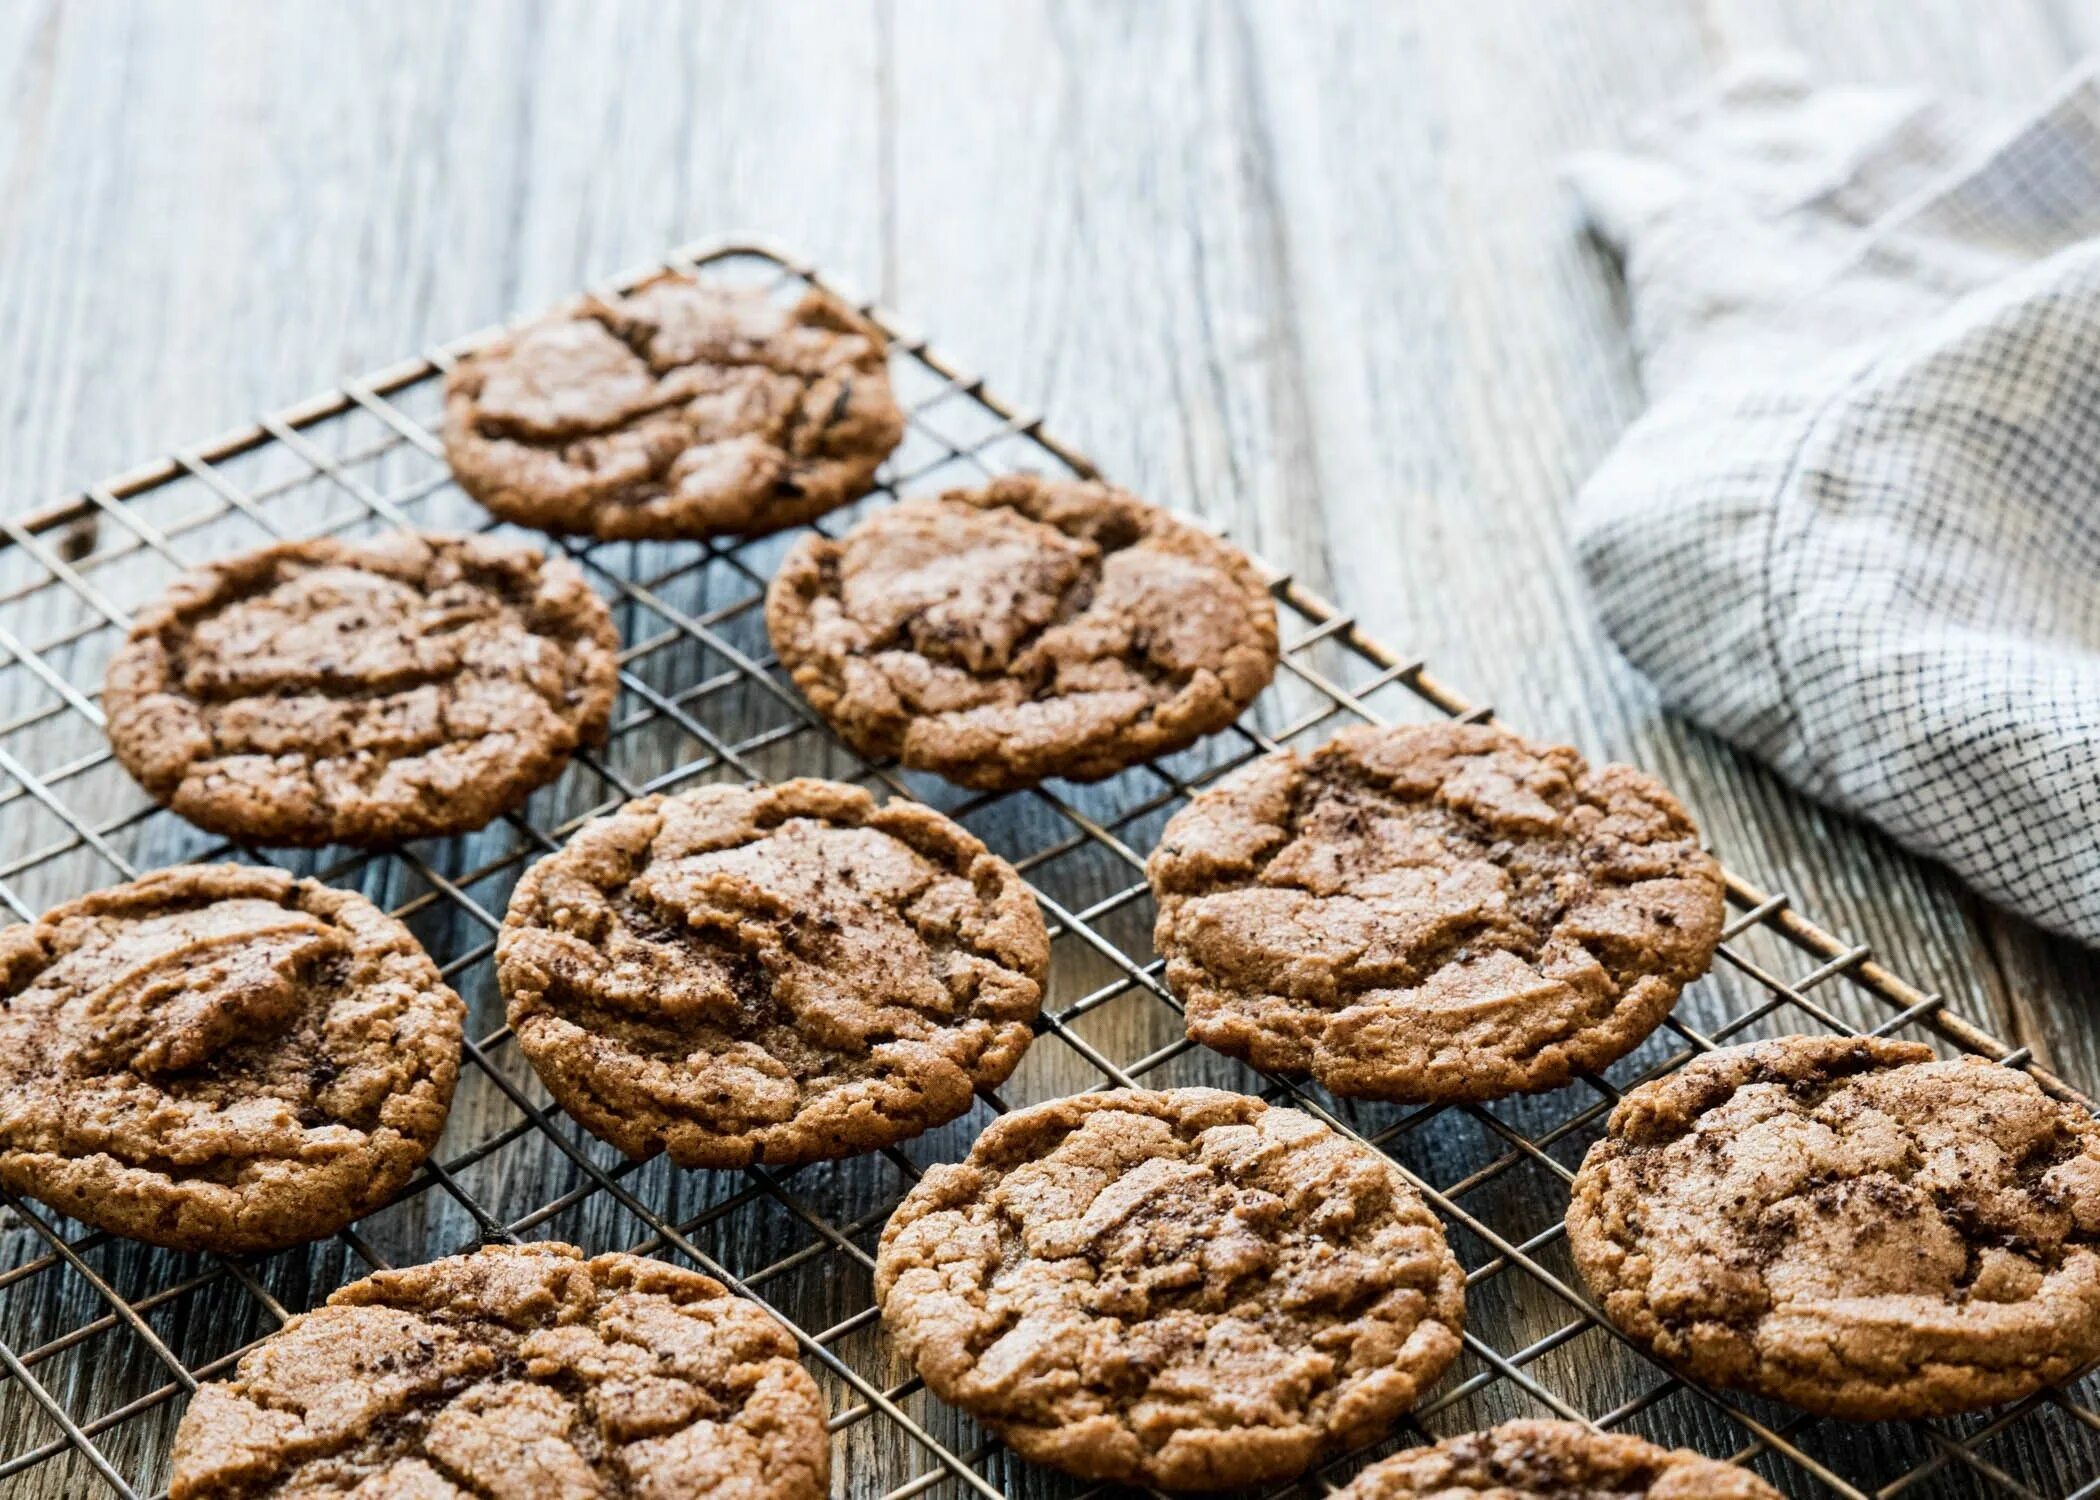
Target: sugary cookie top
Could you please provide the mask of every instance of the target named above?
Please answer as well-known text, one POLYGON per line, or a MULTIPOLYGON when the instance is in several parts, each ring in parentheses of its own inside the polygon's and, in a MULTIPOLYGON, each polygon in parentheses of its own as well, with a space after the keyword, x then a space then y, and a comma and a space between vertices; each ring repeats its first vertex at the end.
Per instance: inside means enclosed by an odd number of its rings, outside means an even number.
POLYGON ((1812 1411, 1865 1419, 1934 1415, 2008 1400, 2067 1375, 2100 1352, 2100 1130, 2085 1112, 2050 1098, 2025 1074, 1975 1058, 1937 1060, 1921 1045, 1866 1038, 1792 1037, 1709 1054, 1625 1096, 1579 1172, 1567 1220, 1572 1250, 1588 1284, 1619 1327, 1698 1376, 1775 1396, 1812 1411))
POLYGON ((1459 1350, 1464 1278, 1436 1220, 1390 1159, 1299 1112, 1213 1089, 1077 1095, 1006 1115, 987 1128, 962 1165, 933 1167, 891 1218, 878 1251, 877 1288, 885 1324, 935 1392, 985 1420, 1023 1455, 1089 1477, 1181 1489, 1220 1488, 1297 1475, 1324 1452, 1367 1440, 1418 1400, 1459 1350))
POLYGON ((379 1205, 406 1182, 441 1130, 457 1074, 463 1006, 406 928, 361 897, 272 869, 225 865, 172 868, 58 907, 37 922, 0 930, 0 1174, 14 1186, 90 1222, 160 1244, 231 1251, 272 1248, 329 1233, 379 1205))
POLYGON ((685 1166, 782 1164, 869 1150, 907 1138, 968 1110, 974 1089, 1002 1083, 1032 1038, 1048 963, 1048 937, 1031 893, 1014 869, 950 819, 915 803, 878 804, 859 788, 815 779, 770 786, 716 786, 639 800, 583 828, 563 850, 530 870, 513 896, 498 947, 498 972, 520 1044, 558 1100, 589 1127, 636 1157, 664 1149, 685 1166))
POLYGON ((109 668, 103 701, 112 749, 150 794, 193 822, 226 837, 289 845, 382 844, 477 829, 562 771, 574 749, 604 739, 616 687, 618 638, 608 610, 572 563, 502 539, 402 533, 361 541, 322 539, 266 546, 186 574, 140 616, 109 668))
POLYGON ((863 755, 890 756, 972 787, 1009 788, 1056 776, 1095 779, 1228 726, 1267 685, 1278 659, 1274 607, 1252 563, 1235 548, 1110 485, 1014 475, 980 488, 902 502, 866 518, 841 540, 806 536, 783 563, 768 591, 767 624, 775 649, 812 705, 863 755))
POLYGON ((1265 757, 1199 794, 1168 823, 1147 866, 1159 910, 1155 940, 1196 1040, 1265 1068, 1309 1072, 1338 1093, 1410 1101, 1481 1099, 1562 1085, 1579 1069, 1599 1069, 1637 1044, 1667 1013, 1682 985, 1706 970, 1719 938, 1724 904, 1720 873, 1679 802, 1649 776, 1622 764, 1591 768, 1573 748, 1535 744, 1493 726, 1442 724, 1347 729, 1313 750, 1265 757))
POLYGON ((1778 1493, 1750 1472, 1687 1450, 1669 1450, 1627 1434, 1598 1432, 1573 1422, 1523 1420, 1397 1454, 1363 1471, 1336 1500, 1779 1500, 1778 1493))
POLYGON ((762 1309, 702 1275, 622 1253, 587 1259, 566 1244, 505 1246, 375 1275, 349 1285, 241 1358, 233 1379, 199 1388, 174 1444, 172 1500, 255 1500, 281 1494, 451 1500, 500 1494, 576 1500, 622 1494, 644 1500, 731 1493, 755 1500, 814 1500, 826 1491, 829 1451, 822 1400, 786 1332, 762 1309))
POLYGON ((866 493, 882 460, 901 439, 905 422, 891 394, 883 335, 835 299, 814 290, 788 304, 752 288, 733 288, 665 274, 621 296, 583 297, 465 358, 447 377, 446 453, 461 486, 492 511, 519 524, 608 538, 681 538, 758 534, 800 523, 866 493))

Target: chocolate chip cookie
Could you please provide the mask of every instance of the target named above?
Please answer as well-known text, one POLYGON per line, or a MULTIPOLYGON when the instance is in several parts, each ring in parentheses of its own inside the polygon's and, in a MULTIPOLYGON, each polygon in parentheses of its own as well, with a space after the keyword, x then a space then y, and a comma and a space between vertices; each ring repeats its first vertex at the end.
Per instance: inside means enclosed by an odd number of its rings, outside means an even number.
POLYGON ((1363 1471, 1335 1500, 1465 1500, 1466 1496, 1495 1500, 1731 1500, 1781 1500, 1778 1492, 1746 1470, 1684 1450, 1668 1450, 1629 1435, 1598 1432, 1572 1422, 1522 1420, 1397 1454, 1363 1471))
POLYGON ((1578 1174, 1567 1219, 1570 1247, 1585 1280, 1609 1317, 1637 1343, 1703 1381, 1757 1392, 1816 1413, 1858 1419, 1928 1418, 2009 1401, 2066 1378, 2100 1355, 2100 1129, 2084 1111, 2052 1100, 2025 1074, 1972 1057, 1938 1062, 1923 1045, 1874 1039, 1792 1037, 1708 1054, 1626 1095, 1578 1174))
POLYGON ((200 1386, 175 1436, 170 1500, 253 1500, 294 1493, 303 1500, 462 1500, 468 1496, 570 1500, 616 1495, 645 1500, 734 1495, 741 1500, 818 1500, 828 1483, 829 1449, 823 1401, 788 1335, 764 1310, 702 1275, 624 1253, 591 1258, 567 1244, 504 1246, 374 1275, 347 1286, 242 1357, 232 1380, 200 1386))
POLYGON ((1227 1488, 1297 1476, 1324 1454, 1371 1440, 1418 1401, 1460 1350, 1464 1278, 1436 1220, 1390 1159, 1299 1112, 1226 1091, 1194 1089, 1078 1095, 1005 1115, 985 1130, 963 1164, 933 1167, 894 1213, 880 1242, 875 1283, 885 1325, 935 1394, 974 1414, 1024 1457, 1085 1478, 1181 1490, 1227 1488))
POLYGON ((408 930, 362 897, 273 869, 223 865, 171 868, 57 907, 37 922, 0 930, 0 1181, 94 1226, 163 1246, 235 1253, 274 1249, 332 1233, 384 1204, 406 1183, 441 1133, 458 1071, 463 1006, 408 930))
POLYGON ((689 538, 761 534, 806 521, 868 492, 880 464, 902 437, 905 422, 891 394, 883 335, 835 299, 814 290, 786 305, 756 290, 710 286, 681 275, 663 275, 622 296, 582 298, 500 339, 459 364, 446 379, 445 447, 455 476, 468 493, 500 517, 546 530, 611 538, 689 538))
POLYGON ((1648 776, 1620 764, 1591 769, 1574 749, 1533 744, 1492 726, 1440 724, 1348 729, 1309 753, 1283 752, 1254 763, 1200 794, 1169 821, 1146 868, 1158 905, 1155 940, 1193 1039, 1264 1069, 1308 1073, 1338 1094, 1411 1102, 1481 1100, 1556 1087, 1627 1053, 1665 1017, 1683 985, 1708 968, 1724 916, 1722 878, 1679 802, 1648 776))
POLYGON ((276 544, 187 573, 139 617, 109 667, 102 701, 113 753, 154 798, 215 835, 266 844, 375 846, 478 829, 560 774, 577 748, 604 740, 616 689, 618 639, 608 610, 571 563, 495 538, 398 533, 367 541, 324 539, 276 544))
POLYGON ((1178 750, 1230 724, 1270 682, 1278 652, 1274 606, 1253 564, 1235 548, 1110 485, 1007 476, 984 488, 907 501, 870 516, 838 542, 816 534, 800 539, 769 586, 765 618, 775 650, 815 709, 862 756, 889 757, 971 788, 1007 790, 1055 776, 1098 780, 1140 760, 1178 750))
POLYGON ((1014 868, 949 819, 914 803, 879 805, 863 790, 838 783, 800 779, 774 787, 718 786, 637 800, 583 828, 562 851, 531 868, 514 892, 497 947, 498 977, 520 1045, 554 1097, 585 1126, 636 1159, 664 1150, 685 1167, 780 1165, 854 1154, 898 1142, 967 1112, 974 1090, 1003 1083, 1030 1042, 1048 964, 1048 936, 1032 896, 1014 868))

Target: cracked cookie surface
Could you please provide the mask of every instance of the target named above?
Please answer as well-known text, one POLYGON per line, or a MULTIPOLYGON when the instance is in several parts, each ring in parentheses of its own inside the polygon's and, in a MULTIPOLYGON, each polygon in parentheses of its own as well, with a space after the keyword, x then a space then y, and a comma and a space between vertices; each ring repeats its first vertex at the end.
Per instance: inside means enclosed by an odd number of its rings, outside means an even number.
POLYGON ((905 422, 891 394, 883 335, 835 299, 815 290, 786 306, 755 290, 713 286, 665 274, 621 296, 587 297, 553 312, 464 359, 446 378, 445 447, 454 474, 469 494, 500 517, 549 531, 628 539, 758 535, 810 520, 869 491, 880 463, 902 438, 905 422))
POLYGON ((0 930, 0 1180, 89 1224, 167 1247, 239 1253, 272 1249, 327 1235, 385 1204, 407 1181, 441 1133, 457 1075, 463 1006, 407 929, 360 896, 269 869, 226 865, 177 867, 58 906, 37 922, 0 930))
POLYGON ((974 789, 1011 789, 1056 776, 1098 780, 1138 761, 1180 749, 1230 724, 1268 684, 1278 661, 1274 606, 1251 561, 1231 546, 1110 485, 1013 475, 981 488, 902 502, 866 518, 841 540, 804 536, 783 562, 767 592, 766 621, 774 648, 811 704, 865 757, 891 757, 974 789))
POLYGON ((1653 779, 1625 765, 1590 768, 1573 749, 1533 744, 1492 726, 1442 724, 1347 729, 1311 752, 1267 756, 1199 794, 1169 821, 1146 868, 1159 907, 1154 939, 1194 1040, 1270 1071, 1307 1072, 1338 1094, 1412 1102, 1479 1100, 1553 1088, 1628 1053, 1666 1016, 1683 985, 1707 970, 1724 917, 1721 875, 1680 804, 1653 779))
POLYGON ((171 1500, 353 1497, 357 1500, 679 1500, 703 1495, 755 1500, 818 1500, 828 1482, 829 1446, 823 1401, 786 1331, 762 1309, 700 1274, 624 1253, 588 1258, 568 1245, 505 1246, 377 1274, 347 1286, 242 1357, 232 1380, 200 1386, 175 1436, 171 1500))
POLYGON ((1875 1039, 1790 1037, 1700 1056, 1675 1073, 1631 1091, 1613 1111, 1608 1134, 1591 1148, 1574 1185, 1566 1226, 1575 1261, 1606 1314, 1634 1340, 1697 1378, 1766 1395, 1818 1414, 1863 1419, 1927 1418, 2008 1401, 2067 1377, 2100 1353, 2100 1129, 2083 1111, 2049 1098, 2026 1074, 1976 1058, 1936 1061, 1926 1046, 1875 1039))
POLYGON ((1390 1159, 1298 1112, 1225 1091, 1194 1089, 1078 1095, 1005 1115, 986 1129, 963 1164, 932 1167, 888 1222, 879 1247, 875 1286, 885 1325, 936 1394, 979 1417, 1022 1456, 1089 1479, 1215 1490, 1299 1475, 1324 1454, 1368 1441, 1418 1401, 1459 1351, 1464 1277, 1436 1220, 1390 1159))
POLYGON ((1573 1422, 1521 1420, 1400 1453, 1365 1469, 1335 1500, 1780 1500, 1779 1493, 1749 1471, 1684 1449, 1670 1450, 1626 1434, 1602 1433, 1573 1422))
POLYGON ((781 1165, 860 1153, 903 1140, 967 1112, 975 1089, 1003 1083, 1030 1042, 1048 965, 1048 936, 1033 898, 1014 868, 949 819, 914 803, 880 804, 854 786, 805 778, 772 787, 718 786, 641 799, 583 827, 560 852, 530 869, 513 895, 498 943, 498 976, 520 1045, 554 1097, 586 1127, 637 1159, 664 1150, 684 1166, 781 1165))
POLYGON ((402 532, 364 541, 321 539, 272 545, 185 574, 139 618, 109 667, 103 699, 112 750, 150 795, 198 826, 227 838, 308 847, 337 842, 369 847, 478 829, 560 774, 575 750, 605 738, 616 688, 618 639, 609 611, 571 563, 502 539, 402 532))

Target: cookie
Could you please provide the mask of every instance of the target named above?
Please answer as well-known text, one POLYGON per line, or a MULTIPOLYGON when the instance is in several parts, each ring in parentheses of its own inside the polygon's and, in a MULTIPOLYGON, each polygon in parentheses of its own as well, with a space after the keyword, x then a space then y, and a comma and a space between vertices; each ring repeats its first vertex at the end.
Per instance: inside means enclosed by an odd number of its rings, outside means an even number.
POLYGON ((1310 1074, 1337 1094, 1406 1102, 1481 1100, 1553 1088, 1630 1052, 1668 1013, 1682 986, 1708 968, 1724 916, 1722 877, 1680 804, 1648 775, 1618 764, 1591 769, 1573 749, 1533 744, 1492 726, 1448 724, 1347 729, 1309 753, 1281 752, 1251 764, 1197 796, 1169 821, 1146 868, 1158 909, 1155 939, 1169 985, 1185 1004, 1189 1037, 1265 1070, 1310 1074))
POLYGON ((1299 1112, 1219 1090, 1191 1089, 1078 1095, 1008 1114, 987 1127, 963 1164, 932 1167, 895 1212, 879 1243, 875 1286, 884 1324, 935 1394, 976 1416, 1023 1457, 1086 1478, 1178 1490, 1227 1488, 1293 1477, 1326 1454, 1374 1439, 1433 1384, 1460 1349, 1464 1277, 1437 1221, 1390 1159, 1299 1112))
POLYGON ((187 573, 142 614, 109 665, 102 701, 115 756, 153 797, 197 825, 228 839, 308 847, 337 843, 369 847, 470 831, 519 806, 533 790, 559 776, 574 751, 606 736, 617 682, 618 639, 608 610, 571 563, 499 539, 402 533, 364 541, 325 539, 275 544, 187 573))
POLYGON ((681 275, 662 275, 621 296, 583 298, 499 339, 460 363, 447 377, 444 442, 453 474, 468 493, 501 518, 550 531, 624 539, 754 536, 804 522, 868 492, 880 464, 904 435, 904 419, 891 393, 883 334, 835 299, 813 290, 786 306, 757 290, 705 285, 681 275))
POLYGON ((308 1500, 463 1500, 467 1496, 676 1500, 705 1495, 754 1500, 818 1500, 828 1484, 829 1450, 824 1404, 788 1333, 763 1309, 703 1275, 627 1254, 585 1255, 567 1244, 503 1246, 374 1275, 344 1287, 242 1357, 232 1380, 200 1386, 174 1438, 171 1500, 252 1500, 282 1495, 308 1500))
POLYGON ((1606 1315, 1635 1342, 1698 1380, 1762 1394, 1818 1414, 1865 1420, 1934 1417, 2009 1401, 2066 1378, 2100 1355, 2100 1128, 2084 1111, 2052 1100, 2025 1074, 1972 1057, 1940 1062, 1921 1044, 1835 1037, 1791 1037, 1712 1053, 1625 1095, 1576 1177, 1566 1223, 1574 1260, 1606 1315))
POLYGON ((1235 548, 1114 487, 1017 474, 978 489, 901 502, 864 520, 839 541, 815 534, 800 539, 769 585, 765 619, 774 648, 802 692, 845 741, 866 758, 890 757, 971 788, 1003 791, 1056 776, 1092 781, 1231 725, 1268 683, 1278 662, 1274 606, 1253 564, 1235 548))
POLYGON ((362 897, 273 869, 223 865, 174 867, 57 907, 37 922, 0 930, 0 1181, 85 1223, 166 1247, 236 1253, 270 1250, 331 1234, 385 1204, 410 1178, 441 1132, 458 1072, 463 1005, 405 927, 362 897))
POLYGON ((497 946, 498 977, 519 1044, 552 1095, 584 1126, 637 1159, 665 1150, 684 1167, 784 1165, 865 1152, 901 1141, 967 1112, 975 1090, 1004 1082, 1031 1040, 1048 964, 1048 936, 1032 896, 1015 870, 962 828, 922 805, 877 803, 860 788, 800 779, 777 786, 717 786, 637 800, 581 829, 562 851, 531 868, 514 892, 497 946))
POLYGON ((1781 1500, 1778 1492, 1746 1470, 1685 1450, 1669 1450, 1626 1434, 1602 1433, 1572 1422, 1521 1420, 1395 1455, 1363 1471, 1335 1500, 1781 1500))

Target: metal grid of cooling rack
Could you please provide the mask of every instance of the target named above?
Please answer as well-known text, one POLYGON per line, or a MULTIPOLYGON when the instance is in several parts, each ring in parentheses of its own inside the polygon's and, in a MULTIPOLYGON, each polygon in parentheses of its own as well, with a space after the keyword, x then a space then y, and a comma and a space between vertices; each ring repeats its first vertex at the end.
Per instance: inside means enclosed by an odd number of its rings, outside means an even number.
MULTIPOLYGON (((1100 784, 980 796, 850 755, 815 721, 772 662, 759 615, 765 579, 789 538, 730 544, 563 544, 612 602, 623 633, 621 695, 611 740, 516 814, 475 835, 376 854, 271 855, 294 869, 363 890, 407 920, 469 1003, 467 1063, 444 1140, 399 1201, 327 1242, 246 1261, 159 1252, 91 1230, 7 1194, 0 1212, 0 1494, 23 1497, 164 1494, 168 1445, 188 1392, 333 1287, 366 1272, 511 1238, 552 1238, 679 1259, 767 1302, 792 1328, 831 1405, 835 1492, 856 1497, 1093 1495, 1101 1492, 1016 1461, 970 1421, 930 1398, 881 1338, 872 1299, 872 1246, 891 1208, 929 1162, 957 1158, 993 1112, 1087 1088, 1211 1083, 1306 1107, 1389 1152, 1423 1188, 1468 1270, 1468 1329, 1460 1362, 1400 1433, 1278 1493, 1327 1493, 1380 1452, 1522 1415, 1561 1415, 1738 1458, 1792 1494, 2100 1496, 2100 1420, 2092 1377, 1989 1414, 1930 1424, 1847 1426, 1691 1386, 1633 1351, 1593 1315, 1561 1242, 1566 1182, 1621 1090, 1710 1046, 1794 1030, 1904 1034, 2029 1070, 2051 1092, 2085 1105, 2076 1092, 1749 881, 1729 875, 1732 916, 1715 974, 1689 990, 1666 1027, 1606 1074, 1541 1097, 1474 1107, 1407 1109, 1350 1102, 1248 1070, 1187 1043, 1152 948, 1143 853, 1191 789, 1278 745, 1314 743, 1350 721, 1489 716, 1287 577, 1272 578, 1286 645, 1278 681, 1236 729, 1100 784), (559 1114, 509 1043, 490 965, 496 923, 518 873, 590 816, 636 794, 718 779, 778 779, 795 773, 838 776, 939 805, 1020 866, 1041 899, 1053 936, 1053 977, 1038 1040, 1011 1081, 961 1120, 897 1150, 789 1171, 694 1173, 622 1160, 559 1114)), ((435 435, 442 372, 494 329, 389 368, 0 526, 0 902, 13 917, 176 859, 265 857, 214 841, 149 804, 108 757, 95 690, 131 612, 183 567, 278 536, 491 525, 449 482, 435 435)), ((841 290, 893 334, 893 373, 911 425, 875 496, 820 523, 832 532, 893 497, 1021 468, 1092 475, 1093 465, 878 309, 841 290)), ((771 248, 722 243, 670 255, 672 269, 789 289, 822 282, 813 269, 771 248)), ((661 269, 654 265, 606 283, 617 290, 661 269)))

